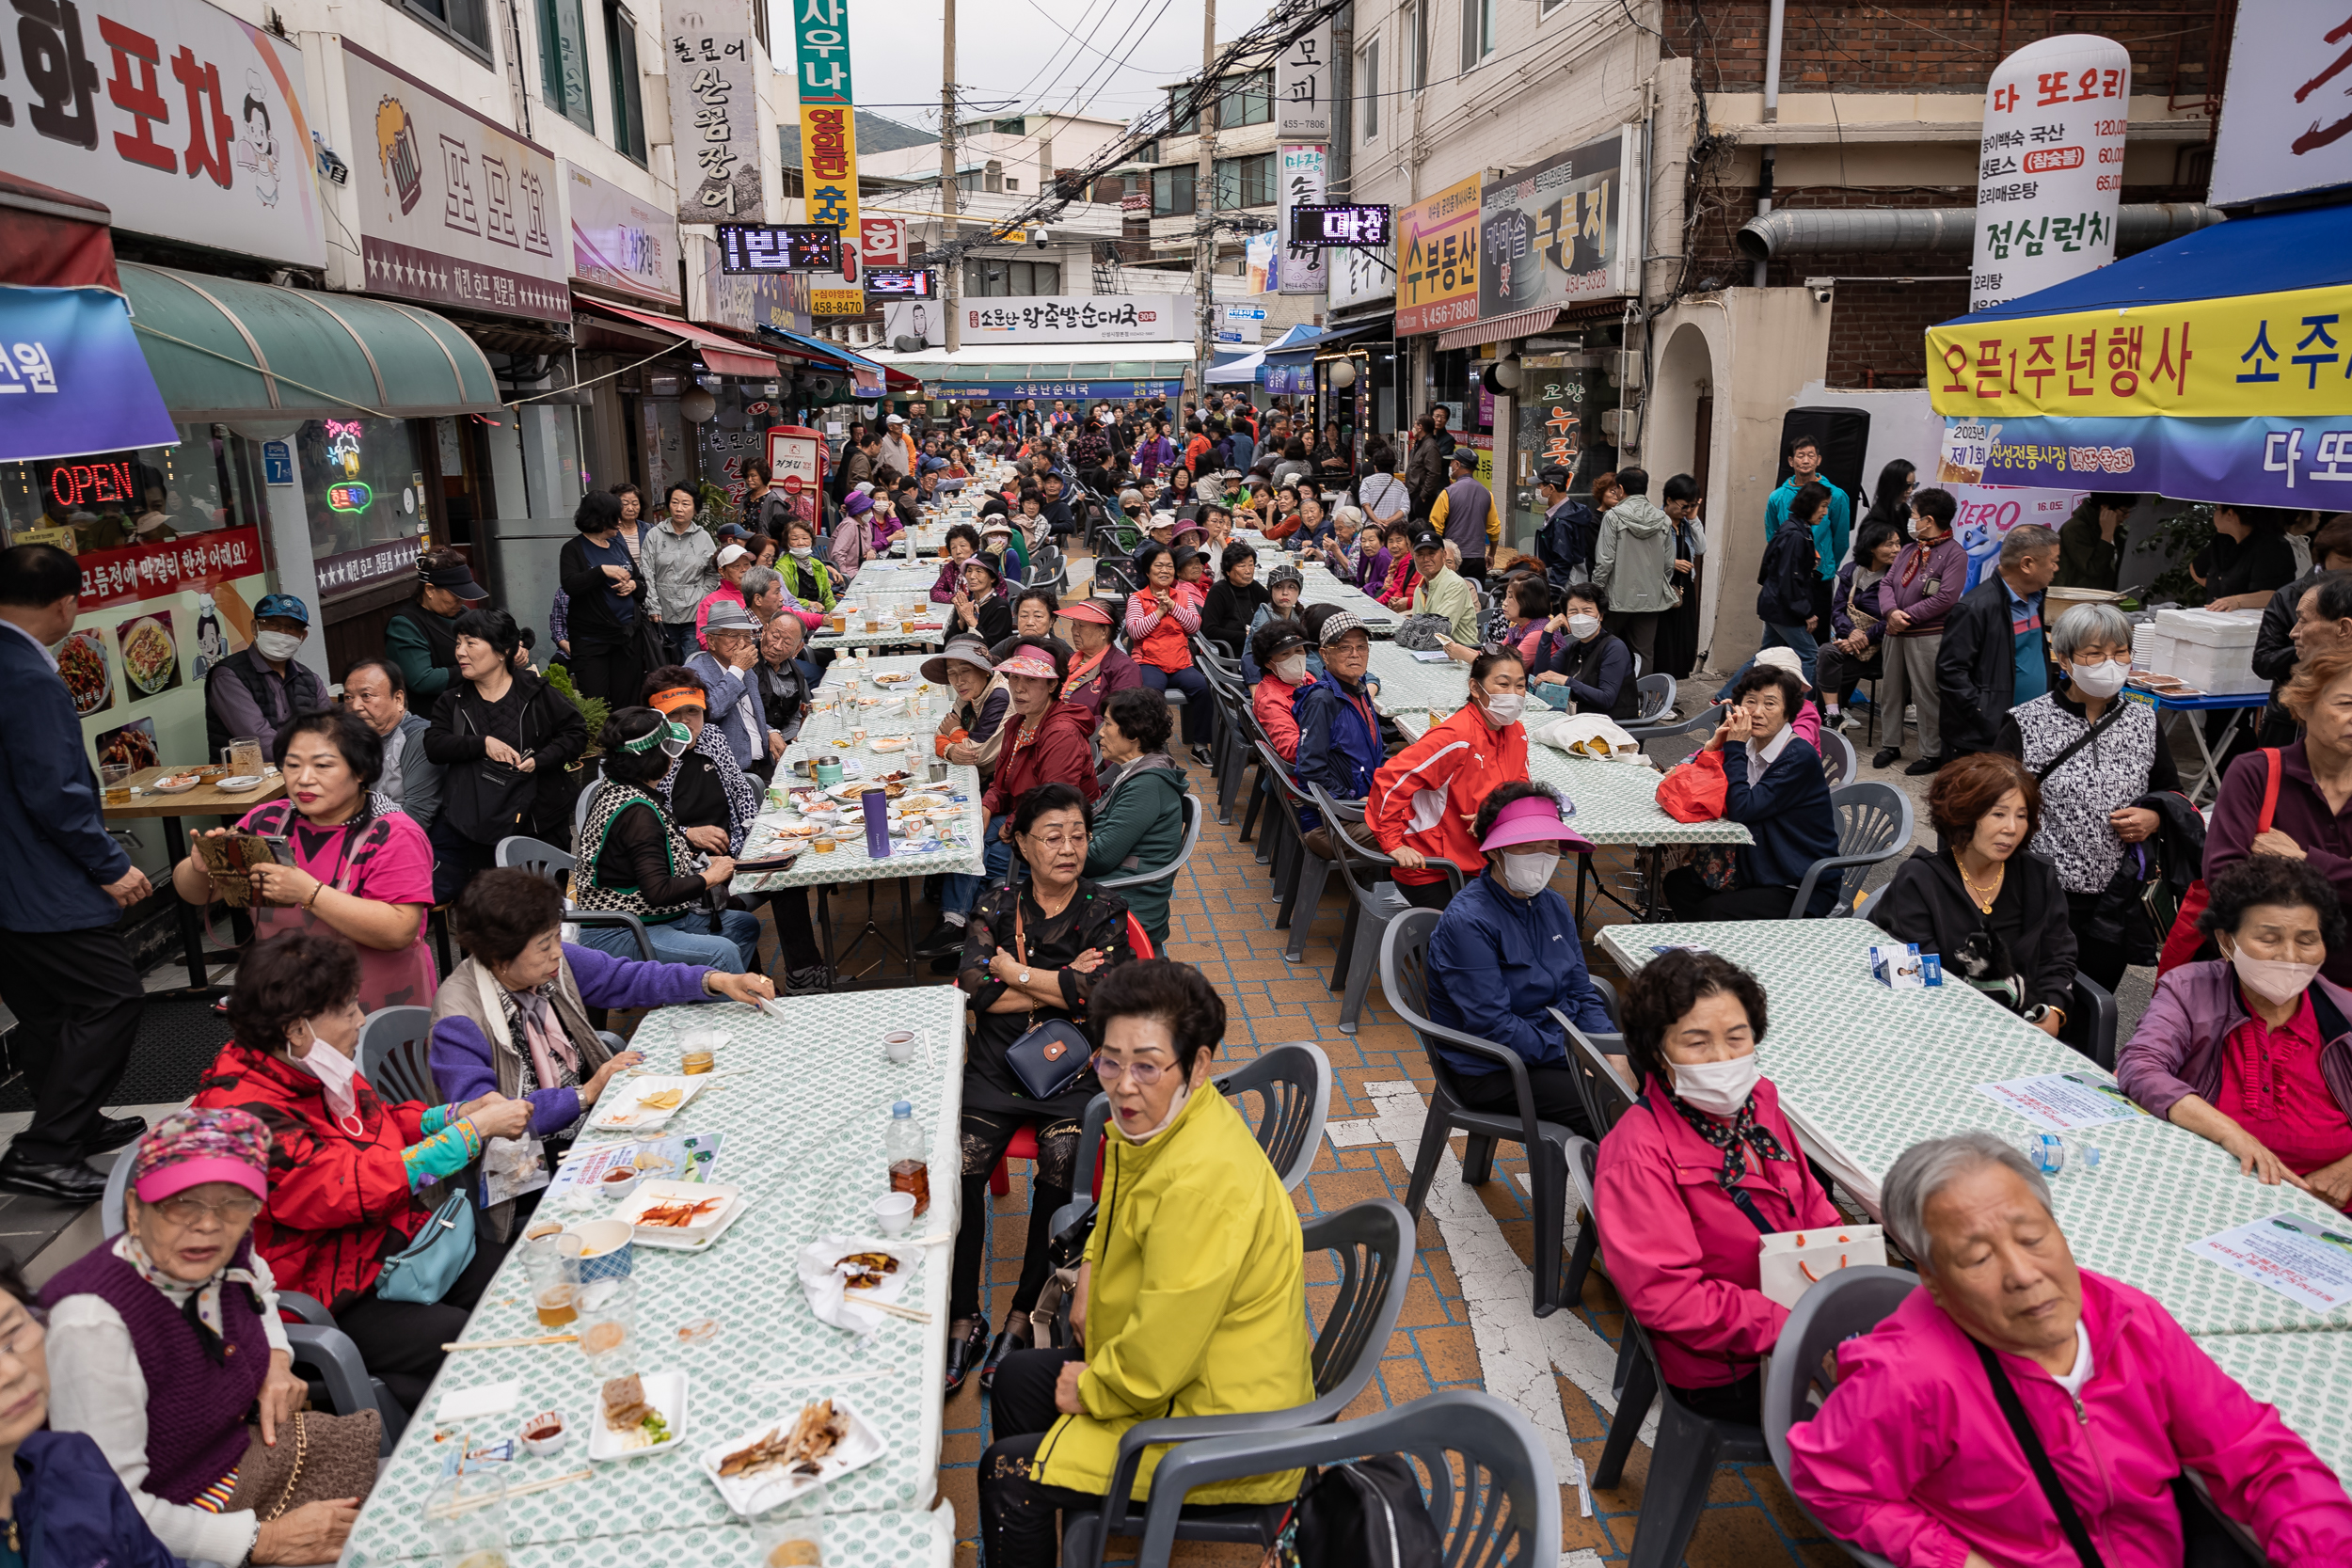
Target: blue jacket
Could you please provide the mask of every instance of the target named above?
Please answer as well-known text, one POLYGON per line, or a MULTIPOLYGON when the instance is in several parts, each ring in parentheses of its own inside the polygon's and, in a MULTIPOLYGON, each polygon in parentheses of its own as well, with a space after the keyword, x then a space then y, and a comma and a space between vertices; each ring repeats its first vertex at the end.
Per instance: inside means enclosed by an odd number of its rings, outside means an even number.
MULTIPOLYGON (((1530 1065, 1566 1065, 1565 1037, 1545 1008, 1555 1007, 1588 1034, 1614 1033, 1604 1005, 1589 979, 1575 917, 1566 898, 1549 887, 1531 899, 1519 898, 1499 884, 1490 869, 1467 884, 1447 905, 1430 940, 1427 1001, 1433 1022, 1516 1051, 1530 1065)), ((1494 1061, 1440 1044, 1438 1053, 1452 1071, 1470 1077, 1506 1070, 1494 1061)))
MULTIPOLYGON (((1300 730, 1293 774, 1303 784, 1312 782, 1335 800, 1358 800, 1367 796, 1374 774, 1386 757, 1375 719, 1368 722, 1361 709, 1341 690, 1336 680, 1318 676, 1312 683, 1299 688, 1293 697, 1293 713, 1300 730)), ((1319 813, 1302 809, 1301 823, 1308 832, 1321 823, 1319 813)))
MULTIPOLYGON (((1725 818, 1748 826, 1756 843, 1736 852, 1741 887, 1797 886, 1814 862, 1838 854, 1838 825, 1818 751, 1793 735, 1759 780, 1750 781, 1745 745, 1726 745, 1721 752, 1727 783, 1725 818)), ((1835 899, 1838 881, 1826 877, 1813 894, 1806 914, 1824 915, 1835 899)))
POLYGON ((0 747, 0 854, 10 873, 0 880, 0 928, 29 932, 57 932, 115 927, 121 911, 103 887, 130 870, 129 854, 103 831, 99 786, 87 760, 81 726, 64 683, 31 641, 12 627, 0 627, 0 689, 13 693, 15 719, 8 744, 0 747))
POLYGON ((20 1529, 24 1562, 59 1568, 179 1568, 179 1562, 154 1536, 93 1439, 84 1433, 38 1431, 25 1436, 14 1456, 21 1486, 11 1511, 20 1529))

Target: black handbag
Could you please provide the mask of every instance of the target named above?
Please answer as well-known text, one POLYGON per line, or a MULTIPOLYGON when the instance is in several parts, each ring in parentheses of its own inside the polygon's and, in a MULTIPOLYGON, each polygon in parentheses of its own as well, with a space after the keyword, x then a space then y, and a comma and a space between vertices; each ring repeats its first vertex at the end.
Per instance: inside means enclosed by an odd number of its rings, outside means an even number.
MULTIPOLYGON (((1085 1033, 1074 1022, 1057 1019, 1029 1028, 1007 1049, 1007 1062, 1028 1098, 1044 1102, 1060 1097, 1087 1069, 1093 1050, 1085 1033)), ((1014 958, 1025 969, 1028 964, 1023 913, 1018 888, 1007 884, 1015 901, 1014 958)))

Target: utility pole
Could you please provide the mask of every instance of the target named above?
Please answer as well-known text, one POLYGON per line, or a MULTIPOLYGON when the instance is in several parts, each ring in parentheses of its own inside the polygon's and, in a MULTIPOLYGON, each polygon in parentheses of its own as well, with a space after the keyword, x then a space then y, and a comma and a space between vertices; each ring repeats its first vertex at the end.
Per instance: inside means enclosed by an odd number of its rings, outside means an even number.
MULTIPOLYGON (((1206 406, 1206 378, 1214 335, 1212 324, 1214 308, 1213 273, 1216 248, 1216 217, 1215 138, 1219 87, 1212 74, 1216 56, 1216 0, 1203 0, 1202 93, 1197 118, 1200 146, 1196 182, 1196 222, 1201 231, 1196 242, 1195 267, 1197 294, 1194 390, 1196 402, 1206 406)), ((1181 428, 1176 433, 1181 447, 1181 428)))
POLYGON ((952 356, 961 347, 961 259, 954 251, 958 234, 957 202, 955 74, 956 48, 956 0, 945 0, 945 27, 943 48, 943 113, 941 141, 941 188, 942 241, 947 256, 942 268, 946 311, 946 347, 952 356))

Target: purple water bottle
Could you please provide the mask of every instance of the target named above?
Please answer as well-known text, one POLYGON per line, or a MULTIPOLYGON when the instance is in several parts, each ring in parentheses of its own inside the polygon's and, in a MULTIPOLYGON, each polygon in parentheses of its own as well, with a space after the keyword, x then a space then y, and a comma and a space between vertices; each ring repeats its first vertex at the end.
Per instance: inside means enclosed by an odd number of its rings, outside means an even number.
POLYGON ((887 815, 887 797, 883 788, 879 785, 861 791, 860 798, 865 819, 866 844, 869 859, 888 858, 890 852, 890 839, 887 815))

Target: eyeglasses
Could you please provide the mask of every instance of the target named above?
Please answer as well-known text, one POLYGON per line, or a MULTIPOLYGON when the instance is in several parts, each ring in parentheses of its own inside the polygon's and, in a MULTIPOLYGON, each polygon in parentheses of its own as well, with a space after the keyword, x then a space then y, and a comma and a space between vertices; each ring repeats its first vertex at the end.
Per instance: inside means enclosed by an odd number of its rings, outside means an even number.
POLYGON ((191 1227, 207 1218, 215 1219, 225 1226, 241 1227, 254 1219, 263 1206, 261 1199, 247 1196, 230 1198, 215 1205, 193 1197, 177 1196, 163 1200, 152 1206, 169 1223, 177 1227, 191 1227))
POLYGON ((1092 1058, 1091 1066, 1099 1081, 1108 1086, 1123 1076, 1131 1080, 1136 1087, 1147 1089, 1156 1085, 1165 1073, 1176 1070, 1173 1067, 1147 1061, 1123 1062, 1111 1060, 1099 1052, 1092 1058))
POLYGON ((1083 827, 1061 832, 1043 833, 1028 835, 1033 842, 1050 848, 1058 849, 1086 845, 1089 834, 1083 827))

